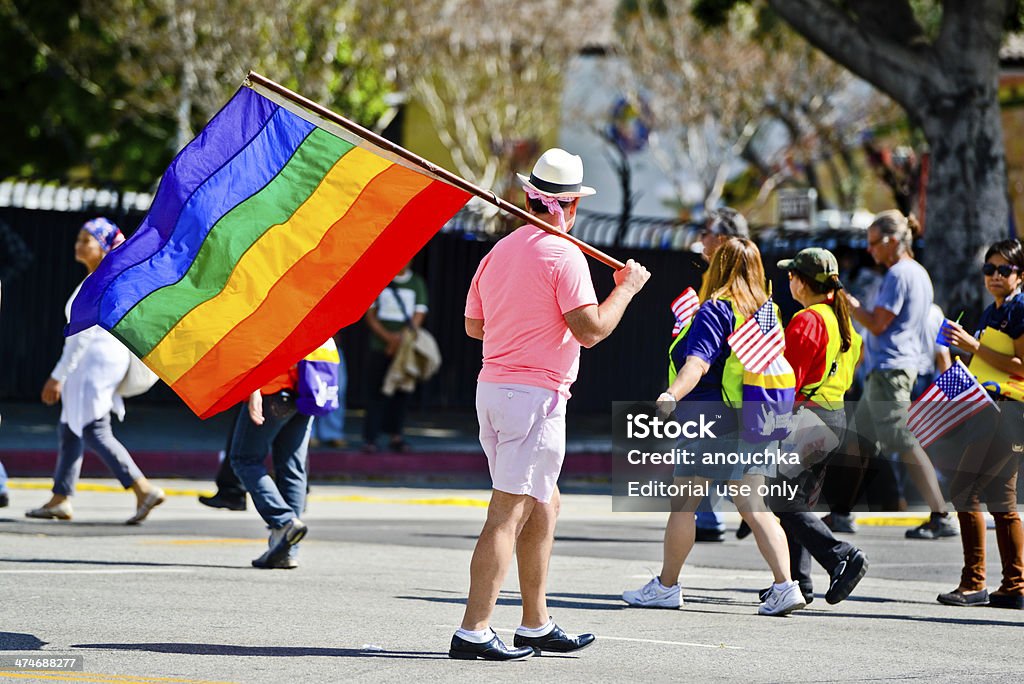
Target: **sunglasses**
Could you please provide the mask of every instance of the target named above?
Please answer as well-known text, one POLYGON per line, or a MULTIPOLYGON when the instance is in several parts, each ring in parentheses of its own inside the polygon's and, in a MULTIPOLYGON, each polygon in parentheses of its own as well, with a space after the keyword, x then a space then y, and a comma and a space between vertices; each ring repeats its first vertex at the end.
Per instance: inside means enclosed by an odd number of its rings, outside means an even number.
POLYGON ((1014 273, 1020 271, 1019 267, 1012 265, 997 265, 990 263, 985 263, 982 267, 982 273, 986 276, 994 276, 997 272, 1004 278, 1009 278, 1014 273))

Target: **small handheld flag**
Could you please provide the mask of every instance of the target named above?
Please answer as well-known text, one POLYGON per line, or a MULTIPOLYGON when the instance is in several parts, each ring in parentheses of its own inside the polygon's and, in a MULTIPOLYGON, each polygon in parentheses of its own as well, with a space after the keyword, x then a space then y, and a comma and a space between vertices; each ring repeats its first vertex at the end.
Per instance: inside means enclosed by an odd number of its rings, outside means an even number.
POLYGON ((775 312, 772 300, 770 297, 756 312, 726 339, 744 368, 752 373, 762 373, 782 352, 785 346, 785 340, 782 327, 775 312))
POLYGON ((671 308, 675 318, 675 321, 672 333, 673 337, 677 336, 691 322, 699 307, 700 303, 699 298, 696 292, 692 287, 688 287, 671 303, 671 308))
POLYGON ((987 392, 958 358, 951 367, 938 376, 935 381, 911 406, 909 410, 907 426, 919 441, 922 448, 926 448, 951 430, 990 405, 999 409, 987 392))

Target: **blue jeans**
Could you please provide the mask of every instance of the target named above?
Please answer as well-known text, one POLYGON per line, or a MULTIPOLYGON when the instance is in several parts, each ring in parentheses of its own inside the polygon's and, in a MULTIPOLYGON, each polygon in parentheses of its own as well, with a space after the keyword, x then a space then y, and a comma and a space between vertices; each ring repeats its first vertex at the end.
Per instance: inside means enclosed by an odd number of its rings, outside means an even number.
POLYGON ((58 428, 59 442, 59 452, 54 474, 52 493, 65 496, 73 496, 80 473, 85 448, 95 452, 124 488, 128 488, 143 475, 125 447, 115 438, 112 431, 110 413, 105 416, 83 427, 82 437, 76 436, 66 423, 61 423, 58 428))
POLYGON ((8 476, 6 471, 1 461, 0 463, 0 494, 3 494, 7 492, 7 484, 8 476))
POLYGON ((247 403, 240 405, 231 444, 230 463, 250 495, 257 510, 266 523, 273 529, 281 528, 291 520, 300 516, 305 504, 307 475, 306 460, 312 417, 298 413, 293 407, 281 416, 271 416, 265 411, 265 423, 257 427, 249 417, 247 403), (271 452, 276 480, 269 476, 265 463, 266 453, 271 452))
POLYGON ((712 493, 702 499, 696 511, 696 526, 701 529, 712 530, 719 532, 724 532, 726 528, 724 521, 715 509, 720 502, 721 497, 714 490, 712 493))
POLYGON ((337 409, 326 415, 317 417, 313 423, 313 436, 322 442, 334 440, 345 440, 344 430, 346 403, 345 397, 347 388, 347 370, 344 357, 339 347, 340 364, 338 370, 338 397, 339 405, 337 409))

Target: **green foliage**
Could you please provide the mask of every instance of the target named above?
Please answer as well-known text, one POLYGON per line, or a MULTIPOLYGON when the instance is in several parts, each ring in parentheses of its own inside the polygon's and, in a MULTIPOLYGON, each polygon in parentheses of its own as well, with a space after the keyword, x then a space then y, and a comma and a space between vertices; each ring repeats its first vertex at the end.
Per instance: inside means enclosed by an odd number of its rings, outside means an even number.
POLYGON ((1024 30, 1024 1, 1020 0, 1015 0, 1006 20, 1005 29, 1008 31, 1016 32, 1024 30))
POLYGON ((119 108, 126 87, 112 71, 117 58, 116 46, 97 40, 98 28, 80 15, 81 2, 65 0, 3 0, 0 4, 0 44, 5 45, 5 69, 0 72, 0 117, 5 123, 7 140, 0 148, 0 178, 12 176, 52 178, 70 180, 86 178, 99 183, 110 181, 145 187, 153 183, 168 160, 165 139, 170 128, 168 120, 156 117, 147 121, 138 121, 119 108), (91 56, 89 70, 61 56, 87 46, 91 56))
POLYGON ((7 125, 8 141, 0 150, 0 178, 17 176, 117 185, 126 189, 152 189, 182 142, 202 127, 236 89, 250 67, 370 127, 386 112, 384 97, 392 87, 381 66, 384 61, 346 32, 338 6, 325 0, 307 0, 254 13, 255 5, 247 0, 186 0, 170 4, 156 0, 0 0, 0 36, 7 58, 0 80, 0 116, 7 125), (185 49, 180 37, 194 26, 194 49, 185 49), (195 22, 183 30, 184 10, 190 10, 195 22))
POLYGON ((722 201, 725 205, 733 207, 745 207, 756 199, 762 187, 763 180, 756 169, 750 167, 728 181, 723 188, 722 201))

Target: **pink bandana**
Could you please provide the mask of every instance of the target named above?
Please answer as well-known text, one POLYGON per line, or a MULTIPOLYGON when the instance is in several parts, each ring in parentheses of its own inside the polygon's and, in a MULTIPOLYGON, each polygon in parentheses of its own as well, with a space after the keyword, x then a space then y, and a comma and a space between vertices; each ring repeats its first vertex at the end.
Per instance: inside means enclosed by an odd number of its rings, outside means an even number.
POLYGON ((566 226, 563 209, 558 199, 542 193, 528 186, 523 186, 528 198, 541 201, 548 210, 550 214, 558 216, 560 227, 565 232, 566 226))

